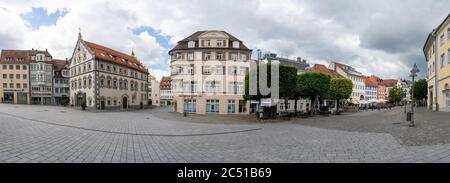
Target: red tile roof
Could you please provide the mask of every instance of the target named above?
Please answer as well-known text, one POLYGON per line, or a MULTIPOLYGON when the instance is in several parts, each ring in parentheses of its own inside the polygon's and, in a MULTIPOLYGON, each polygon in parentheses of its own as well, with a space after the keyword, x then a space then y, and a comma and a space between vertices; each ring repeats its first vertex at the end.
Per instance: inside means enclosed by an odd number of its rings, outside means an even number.
POLYGON ((160 84, 160 89, 161 89, 165 90, 163 89, 170 90, 171 88, 171 81, 172 81, 171 77, 162 77, 160 84))
POLYGON ((365 85, 368 86, 377 87, 378 85, 377 78, 379 77, 373 76, 365 76, 365 85))
POLYGON ((5 50, 5 49, 1 51, 0 63, 15 64, 29 64, 31 60, 30 61, 30 56, 36 56, 36 54, 40 53, 45 55, 47 57, 52 57, 50 53, 46 50, 44 51, 32 49, 33 50, 5 50), (13 60, 9 61, 5 60, 8 58, 10 58, 13 60), (19 58, 23 59, 23 61, 18 61, 18 57, 19 58))
POLYGON ((95 57, 98 59, 105 61, 111 62, 117 64, 133 69, 137 70, 141 72, 148 73, 147 67, 146 69, 143 65, 143 64, 138 61, 136 57, 114 50, 98 44, 86 41, 84 41, 86 45, 89 49, 95 53, 95 57))
POLYGON ((312 69, 313 71, 323 73, 328 75, 334 78, 343 77, 340 74, 335 71, 329 69, 325 66, 321 64, 315 64, 312 69))
POLYGON ((383 80, 381 84, 386 87, 393 87, 397 85, 398 80, 392 79, 385 79, 387 80, 383 80))

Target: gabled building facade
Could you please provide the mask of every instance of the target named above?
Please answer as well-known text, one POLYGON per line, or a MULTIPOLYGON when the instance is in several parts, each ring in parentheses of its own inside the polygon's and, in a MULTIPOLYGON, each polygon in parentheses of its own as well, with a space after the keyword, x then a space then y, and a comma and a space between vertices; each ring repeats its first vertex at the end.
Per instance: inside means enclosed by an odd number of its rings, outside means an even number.
POLYGON ((242 41, 230 34, 224 31, 212 31, 199 31, 178 42, 177 46, 169 51, 171 59, 171 75, 173 91, 176 103, 175 111, 181 113, 185 112, 203 114, 209 113, 228 114, 249 114, 249 102, 243 99, 245 74, 248 72, 250 65, 250 59, 252 51, 245 46, 242 41))
POLYGON ((31 99, 30 95, 30 91, 29 82, 30 84, 29 76, 30 72, 29 70, 29 66, 31 58, 30 53, 31 50, 1 50, 0 65, 1 72, 0 81, 0 103, 23 104, 30 104, 31 99))
POLYGON ((159 89, 160 103, 161 106, 171 106, 174 101, 174 97, 172 89, 172 81, 171 77, 162 77, 160 83, 159 89))
POLYGON ((428 97, 427 104, 429 110, 438 111, 445 111, 450 112, 450 13, 441 24, 437 27, 429 34, 424 46, 423 49, 427 64, 427 69, 428 97))
POLYGON ((52 65, 53 63, 53 72, 54 70, 53 79, 53 92, 54 104, 57 105, 65 105, 69 104, 69 100, 70 84, 69 86, 70 78, 70 72, 69 74, 70 66, 70 62, 67 60, 53 60, 52 65))
POLYGON ((116 109, 143 108, 147 106, 148 98, 147 94, 148 84, 148 71, 139 60, 135 57, 134 52, 130 55, 108 48, 104 46, 83 40, 80 33, 71 59, 70 68, 70 83, 71 87, 70 96, 70 104, 74 106, 80 106, 82 100, 86 100, 87 108, 100 110, 105 109, 116 109))
POLYGON ((363 76, 361 72, 356 71, 356 69, 350 66, 343 64, 335 62, 332 62, 328 68, 336 72, 342 76, 346 78, 351 80, 353 84, 353 87, 351 96, 351 100, 354 102, 358 102, 365 99, 365 79, 364 74, 363 76))
POLYGON ((53 58, 50 53, 46 50, 47 51, 41 51, 32 49, 29 53, 30 59, 30 77, 31 99, 31 104, 49 105, 53 104, 53 63, 52 65, 53 58))

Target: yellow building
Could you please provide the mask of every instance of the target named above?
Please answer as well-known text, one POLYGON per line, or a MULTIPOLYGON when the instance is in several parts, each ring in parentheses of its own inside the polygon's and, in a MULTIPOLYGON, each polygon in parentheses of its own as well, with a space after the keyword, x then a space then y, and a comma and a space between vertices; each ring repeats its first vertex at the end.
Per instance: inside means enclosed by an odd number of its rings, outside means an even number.
POLYGON ((30 102, 29 71, 30 53, 36 50, 2 50, 1 54, 0 63, 0 103, 25 104, 29 104, 30 102))
POLYGON ((426 58, 427 63, 428 99, 428 109, 436 111, 445 111, 450 112, 450 44, 450 13, 445 20, 436 28, 430 33, 424 46, 423 50, 426 58))

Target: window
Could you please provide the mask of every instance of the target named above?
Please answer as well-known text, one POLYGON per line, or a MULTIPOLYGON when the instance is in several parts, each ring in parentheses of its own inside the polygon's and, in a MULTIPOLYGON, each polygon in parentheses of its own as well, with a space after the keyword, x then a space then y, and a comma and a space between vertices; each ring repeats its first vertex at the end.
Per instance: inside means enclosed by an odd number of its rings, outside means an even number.
POLYGON ((216 55, 216 60, 223 60, 224 56, 223 58, 223 53, 219 52, 217 52, 216 55))
POLYGON ((238 54, 236 53, 231 53, 231 60, 236 61, 238 60, 238 54))
POLYGON ((21 84, 19 83, 17 83, 16 86, 16 88, 20 89, 21 88, 21 84))
POLYGON ((3 83, 3 88, 7 88, 7 83, 3 83))
POLYGON ((205 40, 204 43, 204 45, 208 47, 211 46, 210 41, 211 40, 205 40))
POLYGON ((450 39, 450 28, 448 28, 447 33, 447 39, 450 39))
POLYGON ((183 88, 184 92, 197 92, 197 82, 190 81, 192 82, 183 82, 183 88))
POLYGON ((228 85, 228 93, 232 93, 232 94, 236 93, 237 89, 237 87, 236 82, 229 82, 228 85))
POLYGON ((194 75, 195 73, 195 71, 194 66, 189 66, 187 69, 188 74, 187 72, 187 74, 194 75))
POLYGON ((235 109, 236 105, 235 100, 228 100, 228 113, 234 113, 237 111, 235 109))
POLYGON ((25 65, 23 65, 22 68, 22 70, 27 70, 27 66, 25 65))
POLYGON ((237 82, 237 94, 244 94, 244 87, 243 82, 237 82))
POLYGON ((450 48, 447 53, 447 58, 448 56, 447 60, 447 63, 450 64, 450 48))
POLYGON ((445 64, 445 54, 442 54, 440 58, 440 68, 444 68, 445 64))
POLYGON ((240 55, 240 60, 244 61, 247 60, 247 55, 242 53, 240 55))
POLYGON ((9 65, 9 70, 13 70, 14 69, 13 65, 9 65))
POLYGON ((28 87, 27 83, 23 83, 23 88, 26 88, 24 89, 28 88, 28 87))
POLYGON ((194 98, 193 100, 185 99, 184 104, 184 110, 185 112, 194 113, 196 112, 196 101, 194 98))
POLYGON ((247 71, 246 72, 247 68, 245 67, 240 67, 239 70, 239 75, 245 75, 247 71))
POLYGON ((216 43, 217 46, 220 47, 224 46, 224 40, 217 40, 216 43))
POLYGON ((16 74, 16 79, 20 79, 21 77, 21 75, 20 74, 16 74))
POLYGON ((194 48, 195 46, 195 42, 194 41, 190 41, 189 43, 188 41, 188 48, 194 48))
POLYGON ((443 33, 442 36, 441 34, 439 41, 440 39, 440 46, 442 46, 445 42, 445 37, 443 33))
POLYGON ((3 79, 7 79, 7 74, 3 74, 3 79))
POLYGON ((217 65, 216 68, 216 75, 223 75, 224 73, 223 74, 224 71, 223 66, 219 65, 217 65))
POLYGON ((234 41, 233 44, 233 48, 239 48, 239 42, 238 41, 234 41))
POLYGON ((182 54, 178 52, 175 54, 175 57, 177 60, 182 58, 182 54))
POLYGON ((187 53, 187 59, 191 61, 194 60, 194 53, 190 52, 191 53, 187 53))
POLYGON ((209 61, 207 60, 211 60, 211 52, 205 52, 204 55, 204 60, 209 61))
POLYGON ((232 66, 230 67, 229 68, 229 73, 232 75, 237 75, 238 70, 237 72, 237 66, 232 66))
POLYGON ((209 66, 203 66, 203 74, 208 75, 212 74, 211 73, 211 67, 209 66))
POLYGON ((9 77, 9 79, 14 79, 14 74, 10 74, 9 77))
POLYGON ((20 70, 20 65, 16 65, 16 70, 20 70))
POLYGON ((2 68, 3 70, 7 70, 7 65, 3 65, 2 68))
POLYGON ((245 100, 239 100, 239 113, 244 113, 248 110, 246 108, 246 104, 245 100))
POLYGON ((207 100, 206 103, 206 112, 211 113, 218 113, 219 111, 219 100, 207 100))
POLYGON ((12 83, 10 83, 10 88, 14 88, 14 84, 12 83))

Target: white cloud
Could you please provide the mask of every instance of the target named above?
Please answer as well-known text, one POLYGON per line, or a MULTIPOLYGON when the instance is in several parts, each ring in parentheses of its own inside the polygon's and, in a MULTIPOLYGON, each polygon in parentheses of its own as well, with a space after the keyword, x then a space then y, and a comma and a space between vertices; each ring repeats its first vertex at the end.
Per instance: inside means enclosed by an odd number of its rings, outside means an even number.
POLYGON ((126 53, 134 50, 138 57, 149 67, 159 67, 154 71, 160 75, 168 73, 168 67, 160 68, 165 62, 166 51, 153 36, 145 32, 138 35, 133 34, 132 29, 139 27, 151 27, 162 35, 169 36, 172 46, 182 39, 199 30, 224 30, 243 40, 246 45, 253 49, 271 50, 283 56, 307 58, 311 63, 321 63, 336 61, 352 65, 367 74, 375 74, 385 77, 406 77, 408 68, 414 63, 424 63, 420 49, 428 33, 448 15, 449 1, 443 0, 426 1, 412 0, 406 2, 380 1, 357 1, 343 0, 339 1, 329 0, 320 1, 306 0, 288 0, 280 2, 275 0, 217 0, 213 1, 203 0, 179 0, 157 1, 138 0, 125 3, 119 0, 71 1, 47 0, 30 1, 22 0, 12 1, 0 0, 0 21, 11 23, 8 28, 0 27, 1 47, 47 48, 57 57, 64 58, 70 56, 77 37, 78 27, 81 27, 84 38, 126 53), (32 7, 46 7, 49 13, 67 9, 67 14, 51 26, 42 26, 35 30, 28 29, 25 22, 18 15, 31 11, 32 7), (14 27, 14 33, 10 30, 14 27))

